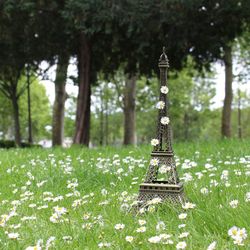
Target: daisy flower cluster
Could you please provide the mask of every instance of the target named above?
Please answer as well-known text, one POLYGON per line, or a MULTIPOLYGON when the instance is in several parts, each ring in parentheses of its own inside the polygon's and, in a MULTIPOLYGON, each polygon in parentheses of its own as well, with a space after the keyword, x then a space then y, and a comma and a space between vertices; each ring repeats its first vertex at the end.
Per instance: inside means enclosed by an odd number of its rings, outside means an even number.
POLYGON ((228 234, 233 240, 234 244, 242 246, 244 245, 244 241, 247 237, 247 233, 245 228, 239 228, 235 226, 234 226, 228 230, 228 234))
MULTIPOLYGON (((178 151, 182 154, 175 158, 181 180, 185 183, 185 193, 187 202, 178 207, 163 203, 161 199, 157 197, 149 201, 146 207, 141 208, 136 217, 132 209, 137 203, 138 187, 143 180, 149 164, 159 167, 159 173, 166 175, 171 169, 169 165, 153 157, 151 162, 143 150, 118 149, 108 152, 104 150, 88 150, 79 148, 59 151, 54 150, 43 151, 37 148, 35 152, 15 149, 1 152, 0 174, 3 187, 0 191, 0 244, 3 249, 74 249, 83 248, 96 249, 100 248, 119 249, 143 249, 143 247, 150 249, 232 249, 237 248, 248 249, 250 243, 248 234, 250 229, 247 218, 250 201, 250 156, 243 155, 242 151, 229 156, 225 153, 227 149, 213 150, 199 148, 199 152, 188 148, 178 151), (222 221, 229 226, 231 222, 232 217, 236 226, 225 228, 220 226, 222 221), (213 228, 217 228, 216 237, 214 233, 213 228)), ((160 142, 154 141, 155 146, 160 142)), ((234 147, 233 153, 238 150, 234 147)))
POLYGON ((57 206, 55 207, 54 208, 54 212, 50 218, 50 221, 53 223, 58 223, 63 222, 68 220, 63 216, 67 213, 67 209, 63 207, 59 207, 57 206))
MULTIPOLYGON (((163 116, 162 118, 161 116, 160 122, 163 126, 168 125, 170 121, 169 117, 165 116, 163 116)), ((163 101, 158 101, 156 105, 156 108, 160 110, 163 110, 165 107, 165 102, 163 101)), ((160 144, 159 139, 155 138, 151 140, 151 145, 155 147, 160 144)), ((169 90, 168 90, 167 86, 162 86, 160 89, 161 93, 166 95, 167 94, 169 90)))

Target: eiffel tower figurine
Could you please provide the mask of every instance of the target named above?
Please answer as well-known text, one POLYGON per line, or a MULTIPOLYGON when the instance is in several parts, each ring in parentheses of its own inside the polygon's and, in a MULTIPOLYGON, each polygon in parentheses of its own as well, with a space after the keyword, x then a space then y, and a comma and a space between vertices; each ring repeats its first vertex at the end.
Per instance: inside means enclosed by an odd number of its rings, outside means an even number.
POLYGON ((168 108, 169 106, 167 95, 168 91, 167 82, 167 69, 169 66, 168 58, 165 52, 165 47, 163 47, 163 52, 160 57, 158 66, 160 70, 160 94, 159 101, 156 106, 159 110, 158 120, 157 135, 157 139, 152 139, 151 143, 154 147, 154 148, 151 154, 151 159, 149 167, 146 175, 145 180, 140 186, 138 200, 138 207, 141 207, 154 198, 160 198, 161 202, 166 201, 184 204, 184 199, 183 184, 180 182, 176 168, 172 146, 172 132, 170 124, 168 108), (161 173, 164 173, 164 180, 158 179, 158 175, 159 169, 161 173))

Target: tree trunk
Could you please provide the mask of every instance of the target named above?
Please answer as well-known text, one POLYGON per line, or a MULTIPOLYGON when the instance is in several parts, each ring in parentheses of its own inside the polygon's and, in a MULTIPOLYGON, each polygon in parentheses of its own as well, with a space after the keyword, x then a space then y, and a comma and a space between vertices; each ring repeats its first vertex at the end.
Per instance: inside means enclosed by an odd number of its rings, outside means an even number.
POLYGON ((225 96, 223 109, 222 116, 222 127, 221 131, 222 133, 222 137, 225 137, 230 138, 231 136, 231 123, 232 99, 233 95, 232 86, 233 77, 232 66, 232 54, 231 47, 227 46, 225 49, 224 61, 225 67, 225 96))
POLYGON ((104 118, 103 120, 104 113, 103 102, 104 100, 103 95, 103 91, 101 90, 100 94, 101 98, 101 102, 100 117, 100 139, 99 137, 100 141, 100 145, 103 146, 104 136, 104 118))
POLYGON ((105 98, 105 132, 106 138, 105 136, 106 141, 105 139, 105 144, 108 145, 109 143, 109 119, 108 114, 109 116, 108 111, 108 100, 109 99, 105 98))
POLYGON ((184 139, 186 142, 189 138, 189 119, 187 111, 185 111, 184 115, 184 119, 183 124, 184 122, 183 126, 184 124, 184 139))
POLYGON ((14 124, 15 134, 15 142, 16 146, 20 147, 21 145, 21 139, 20 126, 19 115, 19 111, 18 98, 16 96, 12 96, 12 99, 11 99, 13 107, 14 124))
POLYGON ((27 96, 28 100, 27 98, 28 108, 28 141, 31 145, 33 143, 32 130, 32 126, 31 109, 31 105, 30 88, 30 65, 28 65, 27 68, 27 96))
POLYGON ((242 133, 241 118, 241 93, 239 88, 238 90, 238 138, 241 139, 242 139, 242 133))
POLYGON ((137 77, 133 74, 131 77, 127 79, 125 83, 124 98, 124 145, 130 145, 128 144, 135 145, 136 143, 136 135, 135 131, 136 127, 136 117, 135 108, 136 88, 136 81, 137 77))
POLYGON ((80 46, 78 56, 78 64, 79 86, 77 103, 76 118, 76 126, 75 135, 73 140, 75 144, 82 144, 87 146, 89 145, 90 129, 90 99, 91 95, 90 82, 90 61, 91 57, 90 44, 85 35, 82 32, 80 35, 80 46))
POLYGON ((58 59, 57 70, 56 69, 55 90, 55 98, 53 106, 53 119, 52 140, 52 144, 53 146, 60 145, 60 147, 63 143, 64 131, 64 112, 66 97, 66 89, 65 89, 67 77, 67 72, 69 59, 68 56, 64 56, 60 55, 58 59))

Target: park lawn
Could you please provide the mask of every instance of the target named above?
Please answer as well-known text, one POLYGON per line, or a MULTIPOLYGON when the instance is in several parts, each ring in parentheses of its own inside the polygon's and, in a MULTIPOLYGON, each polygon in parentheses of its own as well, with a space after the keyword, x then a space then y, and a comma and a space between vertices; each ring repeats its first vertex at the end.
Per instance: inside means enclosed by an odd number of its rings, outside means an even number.
POLYGON ((136 215, 128 209, 134 201, 138 192, 139 185, 143 180, 149 163, 151 147, 147 146, 142 146, 135 148, 129 147, 88 149, 77 147, 66 149, 20 149, 0 150, 0 249, 24 249, 41 244, 43 249, 51 243, 50 249, 96 249, 108 247, 112 249, 176 249, 178 242, 180 247, 186 243, 186 249, 207 249, 212 242, 216 241, 216 249, 250 249, 250 236, 245 235, 250 233, 250 141, 221 141, 194 143, 178 143, 174 145, 179 174, 185 183, 185 193, 188 201, 196 206, 192 209, 185 210, 180 206, 172 206, 168 204, 155 205, 158 209, 136 215), (242 239, 237 242, 227 233, 234 226, 247 229, 242 231, 242 239), (181 213, 187 214, 185 219, 178 218, 181 213), (240 246, 235 243, 244 244, 240 246))

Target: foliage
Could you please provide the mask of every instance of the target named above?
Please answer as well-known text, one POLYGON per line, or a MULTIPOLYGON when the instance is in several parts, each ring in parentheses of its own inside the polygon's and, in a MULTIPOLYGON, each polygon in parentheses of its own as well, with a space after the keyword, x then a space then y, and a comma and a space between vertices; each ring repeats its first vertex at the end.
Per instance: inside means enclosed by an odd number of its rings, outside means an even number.
POLYGON ((65 119, 64 124, 64 136, 70 138, 71 138, 75 127, 75 116, 76 102, 76 98, 71 96, 70 95, 66 101, 65 119))
POLYGON ((10 148, 15 147, 15 142, 10 140, 0 140, 0 148, 10 148))
MULTIPOLYGON (((172 70, 180 70, 190 64, 187 69, 181 72, 173 71, 170 75, 172 85, 171 112, 173 121, 175 137, 183 140, 193 138, 207 130, 208 119, 214 117, 219 118, 216 112, 209 112, 209 103, 213 94, 210 90, 212 85, 207 80, 203 81, 191 68, 197 68, 202 72, 204 67, 211 68, 211 62, 223 59, 225 47, 230 46, 237 40, 236 47, 238 59, 244 62, 244 71, 238 74, 239 81, 246 82, 247 76, 246 70, 248 63, 249 39, 250 7, 248 0, 236 1, 232 0, 224 1, 201 1, 189 0, 185 1, 173 0, 154 1, 150 0, 140 1, 129 0, 123 1, 107 1, 97 0, 83 1, 79 0, 61 1, 8 0, 0 2, 0 30, 1 34, 0 43, 0 87, 5 94, 11 82, 16 83, 11 87, 14 91, 19 79, 28 63, 35 71, 43 59, 53 64, 60 55, 79 57, 79 51, 88 44, 85 55, 89 55, 90 63, 90 76, 86 75, 84 79, 88 79, 92 86, 101 82, 97 77, 102 74, 102 80, 108 79, 114 81, 118 74, 118 80, 115 89, 123 89, 123 80, 133 74, 139 74, 137 97, 138 124, 146 120, 147 126, 151 129, 147 133, 145 128, 138 127, 138 139, 143 141, 151 135, 153 130, 149 124, 152 113, 151 107, 155 102, 157 87, 155 76, 158 71, 157 64, 157 59, 164 45, 166 46, 172 70), (85 46, 79 41, 82 34, 86 38, 85 46), (192 63, 187 55, 191 55, 196 64, 192 63), (192 83, 198 76, 198 84, 192 83), (148 84, 153 91, 148 92, 148 84), (122 71, 121 80, 119 75, 122 71)), ((109 130, 108 141, 118 141, 110 138, 118 138, 122 132, 121 123, 121 113, 114 107, 108 107, 109 113, 109 130)), ((95 121, 102 112, 97 110, 91 120, 96 125, 92 129, 93 140, 96 145, 97 134, 103 133, 102 125, 95 121)), ((66 114, 66 135, 72 138, 74 125, 72 121, 74 110, 70 110, 70 115, 66 114)), ((2 113, 6 113, 0 124, 0 129, 6 128, 10 120, 7 112, 10 108, 0 108, 2 113)), ((117 101, 116 106, 120 105, 122 96, 109 88, 110 95, 118 97, 112 100, 117 101)), ((14 94, 15 98, 19 98, 26 86, 16 88, 21 92, 14 94)), ((82 73, 88 72, 81 67, 82 73)), ((89 127, 87 121, 84 127, 89 127)))
MULTIPOLYGON (((241 120, 242 138, 249 138, 250 136, 250 128, 248 124, 249 124, 250 116, 250 110, 249 106, 246 108, 242 108, 241 111, 241 120)), ((238 136, 238 125, 239 127, 238 120, 238 111, 239 110, 235 109, 232 114, 232 122, 233 134, 234 138, 237 138, 238 136)))
MULTIPOLYGON (((169 72, 169 78, 168 82, 170 91, 169 92, 171 121, 175 138, 178 140, 189 140, 201 136, 201 132, 204 127, 211 116, 210 106, 215 93, 213 78, 213 72, 203 71, 203 75, 194 68, 190 59, 187 66, 181 72, 173 71, 169 72)), ((138 96, 137 109, 140 111, 137 116, 139 120, 137 124, 138 130, 142 129, 143 134, 138 133, 138 139, 145 138, 141 140, 144 141, 146 137, 148 142, 154 135, 155 131, 155 123, 157 114, 154 109, 159 93, 159 84, 157 78, 153 78, 149 79, 144 79, 144 87, 142 82, 138 81, 138 87, 143 86, 138 92, 139 98, 138 96)))
MULTIPOLYGON (((220 137, 221 108, 213 109, 211 107, 215 93, 214 72, 204 70, 200 72, 194 69, 192 60, 189 60, 186 68, 179 72, 175 71, 171 71, 169 75, 169 88, 170 108, 174 139, 178 141, 183 140, 192 140, 203 139, 207 140, 220 137)), ((91 122, 91 140, 93 145, 99 145, 101 136, 101 112, 100 114, 101 105, 105 106, 104 103, 108 101, 108 111, 104 108, 103 112, 108 114, 108 133, 104 132, 104 137, 113 138, 108 140, 110 144, 115 144, 122 141, 123 127, 121 107, 122 109, 122 98, 123 100, 122 90, 125 78, 121 70, 119 71, 114 79, 115 83, 102 82, 95 87, 92 92, 93 98, 92 102, 93 114, 91 122), (106 92, 111 94, 103 95, 101 99, 101 94, 106 92)), ((150 78, 142 77, 137 80, 136 111, 137 140, 139 144, 143 143, 147 143, 155 136, 157 113, 154 108, 158 97, 159 85, 158 80, 155 76, 150 78)), ((243 135, 248 137, 249 133, 248 125, 249 119, 248 111, 249 109, 249 103, 247 97, 242 96, 242 117, 243 135)), ((233 136, 237 136, 237 105, 234 106, 232 121, 233 129, 233 136)))
POLYGON ((11 105, 10 100, 8 100, 0 91, 0 138, 3 138, 8 134, 13 132, 9 130, 10 128, 10 126, 8 125, 12 124, 12 118, 10 114, 12 113, 12 109, 11 105))
MULTIPOLYGON (((50 137, 50 133, 46 130, 46 126, 50 125, 51 123, 51 109, 48 97, 47 97, 45 88, 37 79, 33 79, 33 81, 31 85, 31 99, 32 121, 32 128, 34 135, 34 141, 38 141, 41 139, 48 138, 50 137)), ((25 92, 25 93, 20 100, 20 119, 21 123, 22 133, 24 135, 24 139, 28 137, 28 121, 27 116, 28 118, 27 96, 27 92, 25 92)), ((25 79, 20 79, 23 80, 25 79)))
POLYGON ((191 0, 183 2, 183 10, 185 18, 185 28, 187 37, 190 44, 189 52, 193 56, 200 66, 219 59, 223 59, 225 48, 233 43, 234 39, 242 34, 245 28, 245 24, 249 22, 249 4, 248 0, 242 1, 236 1, 232 0, 226 1, 195 1, 191 0))
MULTIPOLYGON (((122 139, 122 132, 123 116, 121 112, 123 108, 123 102, 122 104, 123 95, 123 91, 124 85, 122 82, 114 82, 116 83, 109 82, 105 82, 100 74, 99 80, 99 84, 93 88, 92 103, 92 110, 94 114, 91 121, 91 133, 92 143, 95 145, 106 145, 110 144, 112 145, 121 143, 122 139)), ((120 77, 119 80, 124 81, 120 77)), ((115 77, 115 81, 118 79, 115 77)))
MULTIPOLYGON (((45 128, 47 125, 51 124, 51 118, 49 101, 44 86, 41 85, 36 78, 33 77, 31 86, 31 99, 32 121, 32 125, 34 136, 35 141, 37 141, 45 137, 46 139, 49 135, 45 128)), ((9 100, 4 96, 0 93, 0 103, 2 103, 0 110, 0 119, 1 117, 0 129, 3 138, 12 138, 11 136, 13 129, 13 124, 12 120, 13 110, 11 106, 10 100, 9 100)), ((20 97, 19 103, 20 107, 20 120, 23 138, 28 138, 28 117, 27 96, 27 92, 23 92, 25 93, 20 97)), ((22 77, 20 81, 25 82, 27 78, 22 77)), ((21 82, 20 85, 24 85, 21 82)))
MULTIPOLYGON (((75 55, 79 56, 79 52, 82 48, 81 49, 80 37, 83 33, 86 38, 86 41, 91 44, 88 52, 91 56, 90 78, 93 85, 96 82, 97 74, 103 66, 104 59, 111 50, 111 43, 106 43, 112 39, 112 31, 111 26, 114 16, 115 6, 110 2, 99 0, 84 1, 78 0, 65 1, 65 5, 61 6, 58 11, 62 19, 64 26, 64 31, 69 37, 70 51, 71 55, 75 55)), ((79 64, 79 57, 78 62, 79 64)))
POLYGON ((249 61, 250 55, 250 45, 249 47, 250 41, 250 31, 248 27, 243 34, 234 41, 233 47, 234 57, 234 61, 236 65, 235 70, 236 71, 234 77, 238 84, 246 84, 250 79, 249 75, 250 69, 250 59, 249 61))
MULTIPOLYGON (((11 148, 15 148, 16 146, 15 141, 9 140, 0 140, 0 148, 4 148, 8 149, 11 148)), ((22 142, 20 146, 22 148, 40 147, 42 147, 38 144, 31 144, 23 142, 22 142)))

